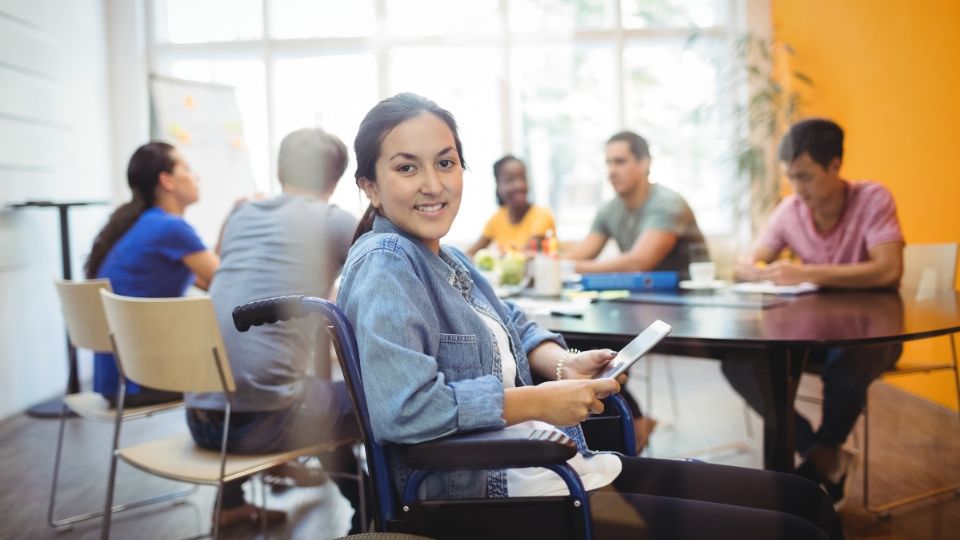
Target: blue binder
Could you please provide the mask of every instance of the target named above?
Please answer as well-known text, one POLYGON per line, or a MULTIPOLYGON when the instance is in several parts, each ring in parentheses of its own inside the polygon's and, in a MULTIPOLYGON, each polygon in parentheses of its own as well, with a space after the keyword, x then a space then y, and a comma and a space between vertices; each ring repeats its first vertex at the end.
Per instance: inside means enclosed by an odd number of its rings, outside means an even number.
POLYGON ((654 271, 648 272, 599 273, 595 274, 582 274, 581 283, 584 290, 594 290, 598 291, 607 290, 654 291, 674 290, 678 288, 679 278, 678 272, 670 271, 654 271))

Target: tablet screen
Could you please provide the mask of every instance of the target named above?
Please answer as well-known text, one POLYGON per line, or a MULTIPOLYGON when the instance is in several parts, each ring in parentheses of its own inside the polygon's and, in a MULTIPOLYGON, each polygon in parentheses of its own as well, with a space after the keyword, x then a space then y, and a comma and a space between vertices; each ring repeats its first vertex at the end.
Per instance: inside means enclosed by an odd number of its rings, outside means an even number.
POLYGON ((670 333, 672 327, 658 319, 648 327, 630 342, 627 346, 620 350, 616 357, 610 363, 605 370, 597 374, 593 378, 615 378, 628 369, 637 360, 652 349, 655 345, 670 333))

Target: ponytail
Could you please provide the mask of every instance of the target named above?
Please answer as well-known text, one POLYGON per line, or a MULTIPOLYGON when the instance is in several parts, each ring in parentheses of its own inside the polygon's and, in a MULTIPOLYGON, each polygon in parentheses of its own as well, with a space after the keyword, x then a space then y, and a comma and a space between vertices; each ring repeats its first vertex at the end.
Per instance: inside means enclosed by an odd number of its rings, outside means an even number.
POLYGON ((95 239, 89 256, 84 266, 84 274, 87 279, 94 279, 107 255, 117 241, 132 227, 147 208, 142 198, 135 196, 132 200, 120 206, 112 213, 107 223, 95 239))
POLYGON ((378 213, 377 209, 371 204, 370 204, 360 220, 352 241, 351 246, 364 234, 371 231, 373 227, 373 223, 378 213))
POLYGON ((115 210, 104 227, 98 234, 84 267, 84 274, 87 279, 96 278, 102 264, 115 244, 137 221, 146 210, 154 206, 156 188, 159 182, 159 177, 162 172, 171 173, 175 165, 173 154, 174 147, 164 142, 150 142, 139 147, 132 155, 127 170, 127 180, 133 194, 132 199, 115 210))

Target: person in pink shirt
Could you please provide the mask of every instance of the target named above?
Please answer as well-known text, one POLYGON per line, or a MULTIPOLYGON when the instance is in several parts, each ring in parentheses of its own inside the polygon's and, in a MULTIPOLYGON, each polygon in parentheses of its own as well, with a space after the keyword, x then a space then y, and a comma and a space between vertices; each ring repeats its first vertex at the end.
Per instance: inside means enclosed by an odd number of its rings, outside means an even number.
MULTIPOLYGON (((781 141, 777 154, 794 192, 777 206, 750 260, 744 261, 738 267, 739 277, 751 280, 764 279, 785 285, 810 282, 825 288, 865 289, 870 288, 897 288, 902 274, 904 241, 892 196, 884 186, 872 181, 849 182, 840 176, 843 152, 843 131, 834 121, 810 118, 793 125, 781 141), (799 261, 778 258, 788 248, 799 261)), ((895 364, 901 352, 900 344, 813 351, 808 361, 808 369, 819 371, 824 384, 821 426, 816 431, 807 419, 797 413, 797 448, 804 460, 797 472, 820 483, 838 507, 843 503, 850 456, 841 450, 863 407, 870 383, 895 364)), ((766 376, 767 363, 755 358, 729 357, 723 363, 723 373, 734 388, 761 414, 770 402, 768 391, 757 381, 766 376)))

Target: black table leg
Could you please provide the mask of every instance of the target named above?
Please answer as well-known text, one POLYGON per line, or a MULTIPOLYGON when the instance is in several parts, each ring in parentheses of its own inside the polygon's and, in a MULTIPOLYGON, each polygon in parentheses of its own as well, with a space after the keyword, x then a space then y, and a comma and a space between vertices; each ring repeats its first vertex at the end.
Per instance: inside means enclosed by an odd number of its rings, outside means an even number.
POLYGON ((768 362, 768 378, 766 382, 769 392, 764 415, 764 469, 791 473, 794 469, 794 454, 796 446, 794 401, 807 354, 805 350, 785 348, 769 349, 768 362))
MULTIPOLYGON (((72 270, 70 246, 69 221, 67 213, 69 205, 57 205, 59 212, 60 238, 61 242, 62 274, 64 279, 72 279, 72 270)), ((77 393, 80 389, 78 371, 77 351, 67 336, 66 343, 68 362, 68 374, 67 393, 77 393)), ((63 401, 62 397, 57 397, 33 406, 27 409, 27 414, 34 417, 49 418, 59 418, 63 401)))

